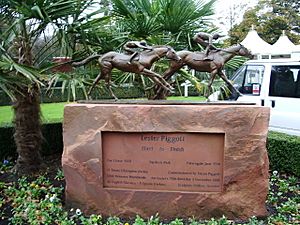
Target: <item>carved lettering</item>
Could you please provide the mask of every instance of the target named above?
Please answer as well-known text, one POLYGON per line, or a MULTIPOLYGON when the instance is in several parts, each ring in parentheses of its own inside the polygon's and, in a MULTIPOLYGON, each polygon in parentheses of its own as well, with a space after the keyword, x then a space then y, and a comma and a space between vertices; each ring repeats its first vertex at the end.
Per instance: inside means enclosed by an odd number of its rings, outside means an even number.
POLYGON ((102 139, 103 165, 104 188, 134 189, 161 190, 180 191, 203 192, 222 192, 223 179, 224 134, 183 133, 132 133, 110 132, 102 132, 102 139))

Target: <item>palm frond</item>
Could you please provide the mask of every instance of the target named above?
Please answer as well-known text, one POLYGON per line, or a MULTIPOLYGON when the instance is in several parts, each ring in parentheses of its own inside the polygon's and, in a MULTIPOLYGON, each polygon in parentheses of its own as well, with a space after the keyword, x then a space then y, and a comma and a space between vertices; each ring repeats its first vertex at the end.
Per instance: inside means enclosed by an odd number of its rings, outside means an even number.
POLYGON ((62 96, 67 90, 67 97, 68 95, 67 101, 70 101, 72 95, 72 100, 75 101, 77 100, 78 92, 80 90, 82 91, 86 99, 87 100, 88 100, 87 91, 87 86, 89 86, 90 82, 88 81, 90 77, 83 75, 85 74, 81 73, 75 72, 77 73, 56 73, 52 75, 49 79, 47 90, 47 91, 50 95, 54 92, 53 91, 54 86, 56 88, 60 87, 61 88, 62 96))
POLYGON ((18 78, 21 83, 21 81, 22 77, 26 79, 29 83, 34 83, 39 86, 43 86, 43 83, 37 78, 41 75, 37 69, 21 64, 17 63, 10 58, 4 55, 2 55, 2 57, 0 59, 0 69, 1 71, 2 69, 3 73, 15 74, 13 76, 19 77, 18 78))
POLYGON ((240 56, 236 56, 233 58, 225 64, 225 68, 228 69, 236 70, 237 69, 244 63, 248 60, 247 58, 240 56))

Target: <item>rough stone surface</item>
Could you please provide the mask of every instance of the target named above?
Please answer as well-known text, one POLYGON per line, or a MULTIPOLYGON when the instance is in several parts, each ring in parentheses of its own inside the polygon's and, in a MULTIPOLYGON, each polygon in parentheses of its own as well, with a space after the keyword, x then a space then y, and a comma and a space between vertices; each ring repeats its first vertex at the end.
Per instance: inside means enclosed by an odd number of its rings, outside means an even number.
POLYGON ((154 215, 158 212, 161 218, 192 217, 203 219, 207 218, 224 216, 234 219, 246 219, 252 216, 267 216, 267 211, 265 205, 268 189, 268 171, 269 165, 266 148, 266 141, 269 118, 269 108, 257 106, 237 105, 148 105, 93 104, 70 104, 65 107, 64 118, 64 151, 62 161, 66 182, 66 203, 71 207, 76 207, 88 213, 97 213, 107 216, 111 215, 127 217, 133 217, 137 214, 144 217, 154 215), (101 133, 105 131, 132 132, 186 132, 225 133, 223 179, 223 190, 219 192, 195 192, 117 189, 103 187, 103 161, 101 133))

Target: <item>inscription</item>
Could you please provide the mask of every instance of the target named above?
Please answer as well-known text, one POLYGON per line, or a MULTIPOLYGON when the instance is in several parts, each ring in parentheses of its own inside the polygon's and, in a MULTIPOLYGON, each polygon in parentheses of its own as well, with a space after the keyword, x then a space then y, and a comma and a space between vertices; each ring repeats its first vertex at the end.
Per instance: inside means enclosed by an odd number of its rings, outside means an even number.
POLYGON ((141 141, 152 142, 159 142, 174 143, 172 144, 179 142, 184 142, 185 138, 185 136, 181 135, 183 136, 178 135, 178 136, 159 135, 149 135, 141 134, 141 141))
POLYGON ((222 192, 223 177, 224 134, 183 133, 132 133, 110 132, 102 132, 102 139, 103 165, 104 188, 124 188, 137 189, 158 190, 181 191, 206 192, 222 192))

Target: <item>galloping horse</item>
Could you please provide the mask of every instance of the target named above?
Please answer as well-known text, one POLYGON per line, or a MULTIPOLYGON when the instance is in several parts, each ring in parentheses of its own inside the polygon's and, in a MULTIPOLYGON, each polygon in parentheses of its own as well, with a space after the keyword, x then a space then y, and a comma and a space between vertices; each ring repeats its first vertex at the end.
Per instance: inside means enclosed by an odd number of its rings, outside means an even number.
MULTIPOLYGON (((164 72, 163 77, 165 80, 169 80, 173 74, 181 68, 186 65, 193 69, 197 70, 195 71, 207 72, 211 73, 210 79, 208 85, 209 92, 211 92, 211 86, 217 74, 224 80, 230 90, 236 92, 237 95, 242 95, 232 84, 225 75, 222 70, 224 66, 224 64, 232 58, 237 55, 253 58, 253 56, 249 50, 242 45, 238 44, 225 49, 221 49, 213 51, 208 56, 210 60, 204 60, 205 54, 201 52, 197 52, 185 51, 185 50, 177 52, 177 54, 182 60, 178 62, 172 60, 168 69, 164 72)), ((159 87, 155 97, 153 98, 159 98, 165 91, 159 87)))
POLYGON ((105 79, 106 83, 111 95, 116 99, 117 99, 112 90, 110 86, 111 76, 111 72, 114 67, 122 71, 134 73, 144 75, 148 77, 153 80, 156 84, 164 90, 172 90, 170 84, 163 79, 160 75, 150 70, 151 67, 154 62, 165 56, 166 58, 176 62, 180 61, 180 57, 176 53, 170 46, 152 46, 152 50, 147 50, 143 51, 136 57, 130 62, 129 62, 131 55, 128 55, 116 52, 109 52, 102 55, 93 55, 82 61, 71 64, 74 66, 78 66, 83 65, 96 58, 100 58, 98 59, 100 66, 100 72, 94 81, 92 86, 87 94, 89 95, 100 79, 105 79))

